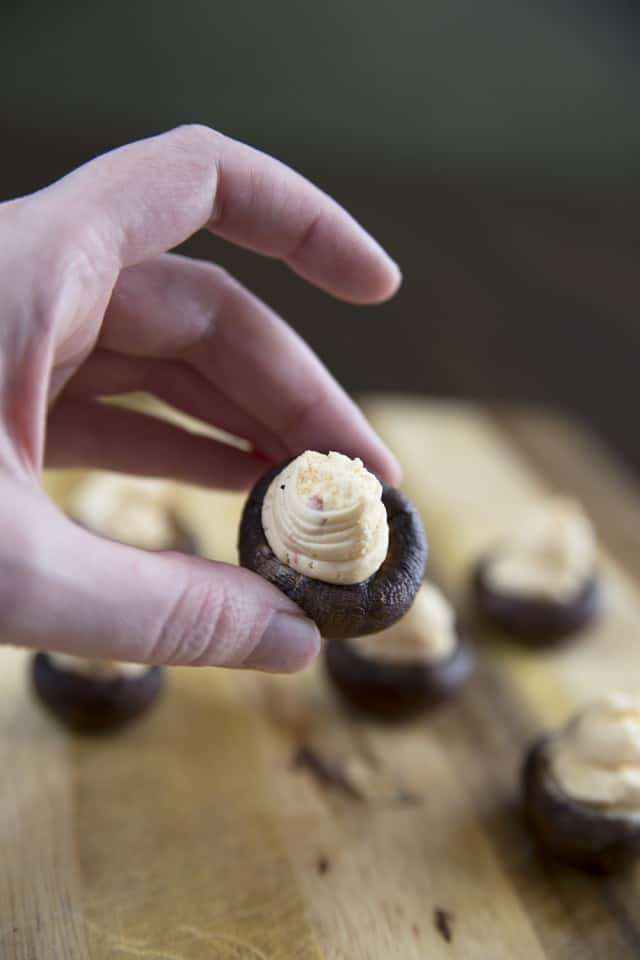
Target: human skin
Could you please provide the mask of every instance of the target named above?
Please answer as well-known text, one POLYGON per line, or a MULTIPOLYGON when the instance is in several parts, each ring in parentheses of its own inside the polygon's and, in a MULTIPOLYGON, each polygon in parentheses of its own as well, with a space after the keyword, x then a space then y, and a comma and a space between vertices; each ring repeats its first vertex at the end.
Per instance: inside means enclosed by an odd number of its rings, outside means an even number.
POLYGON ((352 402, 304 342, 279 317, 219 267, 166 252, 202 227, 238 245, 287 263, 292 270, 332 295, 357 304, 378 303, 393 295, 401 280, 398 268, 373 239, 330 198, 280 162, 203 126, 193 125, 122 147, 87 164, 42 191, 0 205, 0 511, 3 533, 0 545, 0 636, 3 642, 79 655, 158 664, 218 665, 280 671, 301 669, 319 652, 318 629, 278 590, 246 569, 173 553, 151 554, 100 538, 72 523, 48 498, 39 484, 43 466, 83 466, 170 477, 209 486, 244 489, 272 464, 307 449, 335 449, 360 457, 391 484, 400 479, 397 463, 352 402), (248 440, 252 450, 245 452, 145 415, 104 404, 99 398, 133 390, 146 390, 187 413, 248 440))

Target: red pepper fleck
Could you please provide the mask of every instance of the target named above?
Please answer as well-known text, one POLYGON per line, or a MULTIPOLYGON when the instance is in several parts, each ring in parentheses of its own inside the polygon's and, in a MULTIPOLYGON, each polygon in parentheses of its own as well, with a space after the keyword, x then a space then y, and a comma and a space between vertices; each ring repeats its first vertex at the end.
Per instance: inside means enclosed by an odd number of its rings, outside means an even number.
POLYGON ((310 497, 308 502, 310 507, 317 510, 323 510, 323 498, 319 495, 315 494, 310 497))

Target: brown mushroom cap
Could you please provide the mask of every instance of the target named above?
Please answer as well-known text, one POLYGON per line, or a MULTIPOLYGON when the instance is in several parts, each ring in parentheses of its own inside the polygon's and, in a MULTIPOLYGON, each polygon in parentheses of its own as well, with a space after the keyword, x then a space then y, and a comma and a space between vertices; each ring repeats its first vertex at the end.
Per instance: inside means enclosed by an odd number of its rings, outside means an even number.
POLYGON ((278 560, 267 541, 262 526, 262 506, 264 497, 272 481, 287 465, 288 461, 271 469, 259 479, 248 497, 242 516, 239 534, 239 556, 241 565, 259 574, 278 588, 300 607, 317 625, 323 637, 341 639, 375 633, 390 626, 404 615, 410 607, 424 576, 427 548, 423 526, 415 507, 393 487, 382 483, 382 501, 386 509, 389 528, 389 545, 387 555, 381 567, 370 577, 361 583, 350 585, 337 585, 310 578, 278 560))
POLYGON ((534 646, 555 646, 593 621, 599 612, 601 601, 601 592, 597 575, 586 579, 578 592, 567 601, 541 596, 510 593, 498 590, 491 585, 488 576, 488 569, 491 559, 490 555, 478 561, 473 574, 472 590, 475 606, 482 615, 496 624, 508 634, 534 646))
POLYGON ((114 730, 130 722, 146 711, 162 692, 164 685, 164 670, 156 665, 136 676, 95 677, 60 668, 48 654, 39 651, 34 657, 32 663, 32 683, 38 698, 61 723, 79 733, 100 733, 114 730))
POLYGON ((440 704, 456 695, 470 678, 475 662, 474 650, 467 638, 458 631, 458 642, 449 656, 433 662, 417 659, 401 663, 362 655, 349 641, 328 641, 325 652, 325 664, 330 680, 344 699, 366 713, 388 720, 402 720, 440 704))
POLYGON ((574 800, 563 792, 553 775, 549 754, 550 737, 544 737, 533 744, 527 754, 523 768, 522 777, 525 810, 530 824, 542 846, 554 856, 578 867, 601 872, 611 872, 623 869, 640 854, 640 819, 622 814, 607 814, 587 804, 574 800))

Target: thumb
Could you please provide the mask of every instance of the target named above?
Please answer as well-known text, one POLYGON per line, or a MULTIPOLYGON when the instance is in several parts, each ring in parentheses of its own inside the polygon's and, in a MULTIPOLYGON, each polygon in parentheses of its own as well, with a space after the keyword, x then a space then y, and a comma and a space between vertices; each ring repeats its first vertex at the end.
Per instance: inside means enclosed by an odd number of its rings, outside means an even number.
POLYGON ((290 672, 303 668, 319 651, 320 637, 317 627, 282 593, 256 575, 241 568, 173 553, 150 553, 100 538, 70 522, 41 492, 14 488, 1 501, 12 506, 3 520, 5 533, 0 544, 0 629, 3 640, 20 645, 90 657, 157 664, 213 665, 290 672))

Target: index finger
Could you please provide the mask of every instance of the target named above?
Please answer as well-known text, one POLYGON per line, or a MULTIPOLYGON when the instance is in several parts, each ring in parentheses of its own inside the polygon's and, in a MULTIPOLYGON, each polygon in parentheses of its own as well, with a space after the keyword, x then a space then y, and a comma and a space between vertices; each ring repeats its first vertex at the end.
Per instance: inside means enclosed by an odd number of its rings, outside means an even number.
POLYGON ((70 213, 107 256, 115 259, 119 267, 130 266, 175 246, 203 227, 237 244, 286 262, 297 273, 334 296, 357 303, 375 303, 389 298, 401 282, 398 267, 367 232, 346 211, 306 179, 272 157, 200 125, 180 127, 156 137, 130 144, 93 160, 50 187, 48 193, 68 223, 70 213))

